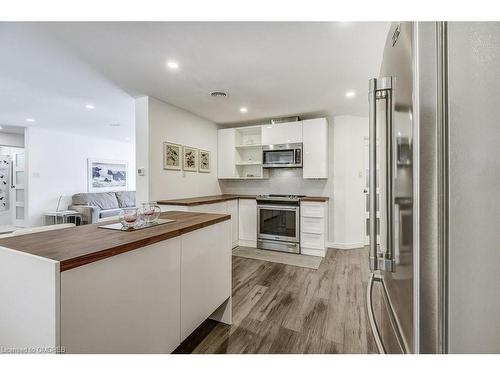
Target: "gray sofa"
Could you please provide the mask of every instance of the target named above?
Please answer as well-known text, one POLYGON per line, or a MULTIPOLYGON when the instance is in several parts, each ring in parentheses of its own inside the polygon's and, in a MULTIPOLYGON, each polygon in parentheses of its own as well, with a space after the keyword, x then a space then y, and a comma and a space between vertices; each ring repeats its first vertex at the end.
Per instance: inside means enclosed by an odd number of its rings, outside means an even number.
POLYGON ((72 196, 72 205, 67 208, 82 213, 84 224, 96 223, 101 219, 119 215, 121 210, 124 208, 136 207, 136 202, 135 191, 121 191, 117 192, 89 193, 79 193, 72 196))

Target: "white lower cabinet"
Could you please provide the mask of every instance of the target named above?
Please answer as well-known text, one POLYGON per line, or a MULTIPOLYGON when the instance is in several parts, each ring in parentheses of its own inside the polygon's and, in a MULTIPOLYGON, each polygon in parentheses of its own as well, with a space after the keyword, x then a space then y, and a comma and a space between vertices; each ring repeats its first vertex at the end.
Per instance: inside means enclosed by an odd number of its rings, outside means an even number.
POLYGON ((231 245, 229 241, 231 228, 229 220, 220 225, 213 225, 187 234, 182 236, 181 269, 181 293, 180 300, 181 332, 180 336, 181 341, 185 340, 195 329, 231 295, 231 245), (226 243, 221 243, 224 239, 228 239, 226 243))
POLYGON ((300 232, 301 254, 319 256, 325 256, 327 232, 327 218, 328 206, 327 202, 309 202, 301 202, 301 221, 300 232))
POLYGON ((257 203, 255 199, 239 199, 239 245, 244 246, 253 247, 257 247, 257 203))
POLYGON ((193 206, 175 205, 160 205, 162 212, 171 211, 178 211, 199 212, 208 213, 231 214, 231 228, 232 246, 233 248, 238 246, 239 234, 239 226, 238 222, 239 220, 239 216, 238 212, 239 210, 238 199, 234 199, 223 202, 214 203, 197 205, 193 206))
POLYGON ((227 220, 160 242, 69 270, 60 273, 60 317, 53 317, 54 321, 60 318, 60 344, 69 353, 170 353, 208 317, 226 323, 231 324, 231 223, 227 220))
MULTIPOLYGON (((181 308, 181 237, 171 239, 62 272, 60 276, 60 325, 61 345, 69 353, 170 353, 180 344, 181 308)), ((204 284, 206 280, 199 280, 200 284, 204 284)))
POLYGON ((233 248, 238 246, 239 236, 239 218, 238 199, 233 199, 235 200, 230 200, 226 202, 226 212, 230 214, 231 214, 231 228, 232 246, 233 248))
POLYGON ((188 211, 192 212, 213 213, 217 213, 221 214, 228 213, 226 205, 227 202, 216 202, 218 203, 202 204, 203 205, 189 206, 189 207, 188 211))

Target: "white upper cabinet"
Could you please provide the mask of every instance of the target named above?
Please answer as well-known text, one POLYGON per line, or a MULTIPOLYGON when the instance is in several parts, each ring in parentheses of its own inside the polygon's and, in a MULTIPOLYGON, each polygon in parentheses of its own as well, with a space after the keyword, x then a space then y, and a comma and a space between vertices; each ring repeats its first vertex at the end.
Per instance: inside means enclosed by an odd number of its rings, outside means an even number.
POLYGON ((296 122, 293 122, 277 124, 262 125, 262 144, 265 145, 279 144, 294 143, 303 143, 302 134, 302 124, 301 120, 296 122))
POLYGON ((302 121, 303 149, 303 178, 308 179, 315 179, 328 178, 328 124, 326 118, 306 120, 302 121))
POLYGON ((222 129, 218 130, 218 178, 232 178, 236 176, 235 153, 235 131, 234 127, 229 129, 222 129))

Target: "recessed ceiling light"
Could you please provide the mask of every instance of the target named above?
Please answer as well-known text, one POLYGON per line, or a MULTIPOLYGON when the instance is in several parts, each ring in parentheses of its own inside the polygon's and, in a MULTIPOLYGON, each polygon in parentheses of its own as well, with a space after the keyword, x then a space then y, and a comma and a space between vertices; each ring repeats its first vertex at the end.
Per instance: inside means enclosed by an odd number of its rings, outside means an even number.
POLYGON ((122 124, 118 123, 111 123, 110 126, 114 127, 118 127, 122 124))
POLYGON ((26 118, 26 121, 29 122, 35 122, 35 119, 31 118, 26 118))
POLYGON ((248 111, 249 110, 245 107, 241 107, 240 110, 241 113, 247 113, 248 111))
POLYGON ((347 99, 348 98, 352 98, 356 96, 356 92, 354 91, 347 91, 345 95, 347 99))
POLYGON ((85 108, 91 110, 95 109, 95 106, 91 104, 87 104, 86 103, 85 108))
POLYGON ((168 61, 167 63, 167 67, 174 70, 179 68, 179 64, 177 62, 173 61, 168 61))

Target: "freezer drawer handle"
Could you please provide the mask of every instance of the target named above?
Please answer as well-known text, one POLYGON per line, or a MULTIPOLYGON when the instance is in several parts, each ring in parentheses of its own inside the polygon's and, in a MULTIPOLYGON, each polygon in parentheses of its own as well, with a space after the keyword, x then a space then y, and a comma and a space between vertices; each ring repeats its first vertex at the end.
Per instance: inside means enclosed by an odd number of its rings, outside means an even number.
POLYGON ((369 280, 367 287, 367 298, 366 302, 367 302, 368 315, 370 327, 373 334, 376 345, 378 350, 380 354, 386 354, 384 347, 381 340, 380 332, 375 320, 372 302, 372 293, 374 282, 380 277, 372 273, 369 280))
POLYGON ((401 333, 402 332, 400 323, 395 314, 394 307, 387 291, 383 276, 371 273, 367 288, 367 306, 369 322, 375 341, 378 350, 382 355, 387 353, 382 342, 380 331, 375 319, 372 302, 372 296, 373 286, 375 282, 381 283, 382 289, 382 295, 384 302, 387 306, 388 314, 391 326, 396 338, 401 353, 405 354, 409 353, 408 345, 401 333))

